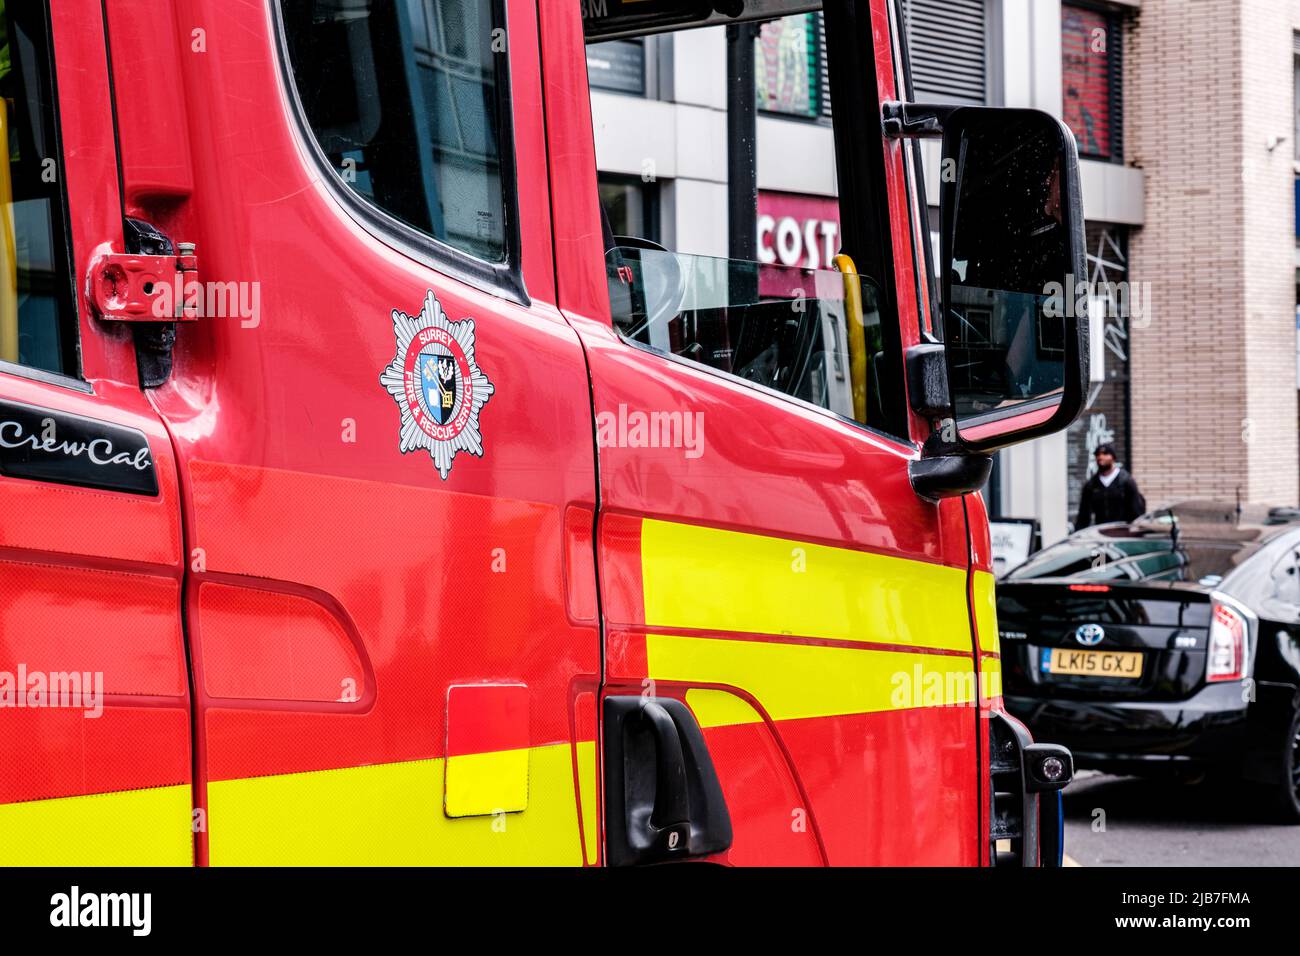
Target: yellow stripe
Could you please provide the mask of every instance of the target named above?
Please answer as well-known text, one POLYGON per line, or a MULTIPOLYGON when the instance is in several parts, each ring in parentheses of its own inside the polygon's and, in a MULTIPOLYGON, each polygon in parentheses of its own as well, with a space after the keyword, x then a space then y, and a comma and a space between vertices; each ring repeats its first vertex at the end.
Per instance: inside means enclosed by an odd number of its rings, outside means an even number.
POLYGON ((449 816, 455 817, 524 811, 528 804, 529 749, 520 749, 454 756, 447 759, 445 809, 449 816))
POLYGON ((981 688, 984 696, 990 699, 1002 696, 1002 665, 999 657, 981 657, 980 663, 981 677, 981 688))
POLYGON ((750 534, 645 519, 642 526, 642 557, 646 624, 657 626, 825 638, 969 651, 971 647, 964 570, 907 559, 750 534))
MULTIPOLYGON (((449 819, 442 810, 444 761, 439 759, 215 782, 208 785, 210 856, 212 865, 308 865, 582 865, 570 744, 533 748, 529 754, 531 797, 526 811, 449 819)), ((586 742, 578 747, 590 751, 595 745, 586 742)), ((590 753, 584 759, 589 767, 595 759, 590 753)))
POLYGON ((583 832, 585 841, 587 862, 594 865, 597 861, 599 850, 599 834, 597 818, 597 804, 596 789, 597 777, 595 747, 594 743, 578 743, 577 748, 577 761, 583 832))
POLYGON ((709 689, 692 689, 687 692, 686 701, 701 727, 727 726, 759 722, 762 718, 747 701, 732 692, 709 689))
MULTIPOLYGON (((658 680, 729 684, 748 692, 760 702, 772 719, 781 720, 888 711, 915 707, 970 704, 977 699, 973 665, 970 657, 875 650, 651 634, 646 637, 649 677, 658 680)), ((757 721, 758 715, 733 703, 703 697, 703 712, 696 716, 706 727, 739 722, 747 711, 757 721)))
POLYGON ((981 650, 1000 654, 1000 647, 996 609, 995 578, 990 572, 975 571, 973 575, 973 603, 981 650))
POLYGON ((191 789, 187 784, 164 787, 0 805, 0 864, 7 866, 191 866, 193 861, 193 838, 191 828, 191 789))

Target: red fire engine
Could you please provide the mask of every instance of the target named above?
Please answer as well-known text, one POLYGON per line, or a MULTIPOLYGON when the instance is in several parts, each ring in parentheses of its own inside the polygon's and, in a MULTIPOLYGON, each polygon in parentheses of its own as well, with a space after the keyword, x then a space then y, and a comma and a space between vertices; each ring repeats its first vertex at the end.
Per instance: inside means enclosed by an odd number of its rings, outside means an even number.
POLYGON ((1059 790, 1072 773, 1068 751, 1036 743, 1002 711, 987 518, 979 495, 994 449, 1065 427, 1079 410, 1087 374, 1082 324, 1059 292, 1083 271, 1078 166, 1070 133, 1044 113, 912 103, 895 0, 588 0, 0 0, 0 202, 0 576, 0 864, 630 864, 692 859, 734 864, 1055 864, 1060 854, 1059 790), (836 269, 758 260, 753 243, 755 181, 743 177, 745 97, 716 148, 730 152, 731 249, 711 250, 682 227, 671 249, 649 236, 618 235, 600 201, 586 45, 724 27, 742 92, 760 23, 821 11, 839 201, 836 269), (942 229, 932 247, 919 139, 941 136, 942 229))

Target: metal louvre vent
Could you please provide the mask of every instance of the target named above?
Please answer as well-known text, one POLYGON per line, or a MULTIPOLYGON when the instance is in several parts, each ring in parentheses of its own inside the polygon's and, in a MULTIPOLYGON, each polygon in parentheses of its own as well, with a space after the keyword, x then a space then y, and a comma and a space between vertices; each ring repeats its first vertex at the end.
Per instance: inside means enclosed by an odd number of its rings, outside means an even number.
POLYGON ((987 98, 987 17, 986 0, 903 0, 904 24, 908 45, 914 93, 917 100, 923 100, 983 105, 987 98))
POLYGON ((825 25, 824 13, 818 11, 816 15, 818 36, 818 47, 821 52, 820 63, 820 88, 821 92, 820 107, 821 116, 828 118, 832 116, 831 95, 831 87, 829 75, 825 25))

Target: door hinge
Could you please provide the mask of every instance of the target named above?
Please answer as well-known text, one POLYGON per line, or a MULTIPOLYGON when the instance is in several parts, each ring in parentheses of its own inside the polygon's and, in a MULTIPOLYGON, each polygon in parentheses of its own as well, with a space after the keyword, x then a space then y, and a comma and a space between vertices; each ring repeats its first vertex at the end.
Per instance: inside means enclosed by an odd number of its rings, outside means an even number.
POLYGON ((201 291, 198 282, 198 268, 194 243, 177 243, 175 254, 157 255, 122 253, 107 253, 93 260, 89 280, 90 295, 99 318, 105 321, 138 322, 148 323, 157 322, 195 321, 199 316, 201 291))

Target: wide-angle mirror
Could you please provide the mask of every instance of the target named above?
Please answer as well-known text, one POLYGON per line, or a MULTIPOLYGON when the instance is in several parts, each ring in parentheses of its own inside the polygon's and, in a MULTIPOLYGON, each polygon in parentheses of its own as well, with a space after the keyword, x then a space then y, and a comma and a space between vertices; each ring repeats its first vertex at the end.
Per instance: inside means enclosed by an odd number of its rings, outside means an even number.
POLYGON ((1086 320, 1078 293, 1086 272, 1077 156, 1072 134, 1053 117, 1034 110, 961 108, 946 118, 941 170, 943 231, 941 261, 947 367, 958 437, 969 447, 984 451, 1061 427, 1075 416, 1081 404, 1087 375, 1086 320))

